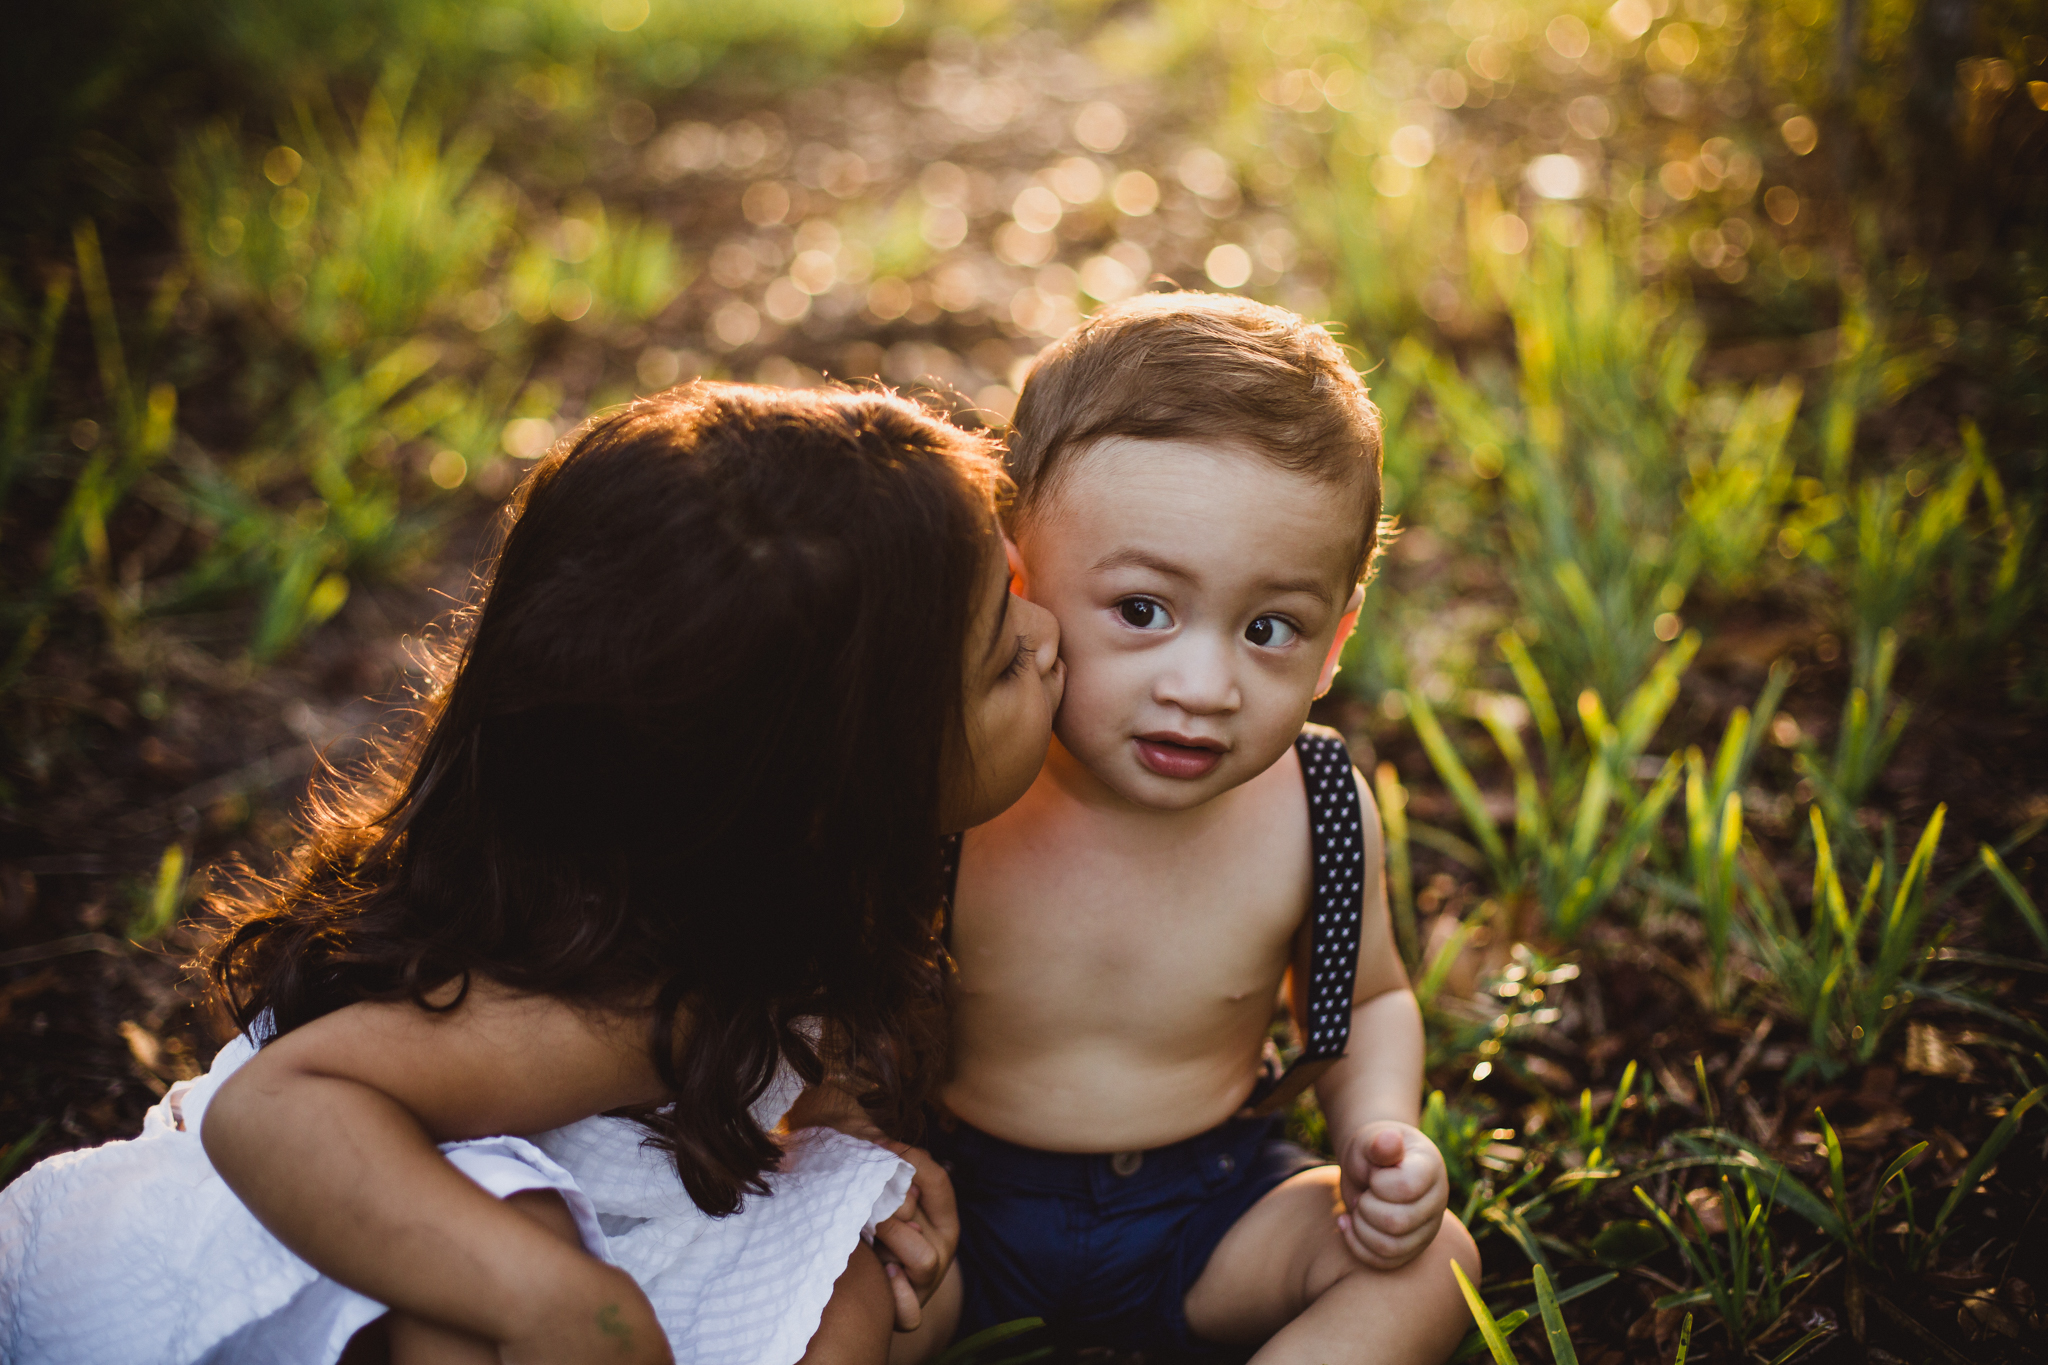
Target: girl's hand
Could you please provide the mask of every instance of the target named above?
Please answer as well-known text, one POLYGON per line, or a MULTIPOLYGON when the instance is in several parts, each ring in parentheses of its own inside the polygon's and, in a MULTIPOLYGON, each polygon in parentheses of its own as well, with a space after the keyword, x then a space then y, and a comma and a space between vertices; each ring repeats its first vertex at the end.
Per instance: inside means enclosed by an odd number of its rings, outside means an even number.
POLYGON ((915 1171, 912 1187, 901 1208, 876 1227, 876 1251, 882 1260, 894 1294, 897 1331, 914 1331, 922 1322, 922 1308, 936 1292, 952 1262, 959 1240, 959 1225, 951 1181, 942 1167, 923 1149, 888 1138, 851 1094, 831 1081, 807 1089, 784 1118, 791 1131, 804 1127, 829 1127, 889 1149, 911 1163, 915 1171))
POLYGON ((1383 1272, 1397 1269, 1417 1256, 1436 1237, 1449 1195, 1447 1173, 1440 1153, 1425 1135, 1411 1125, 1385 1120, 1364 1125, 1352 1137, 1341 1157, 1341 1186, 1346 1212, 1337 1219, 1348 1250, 1364 1265, 1383 1272))
POLYGON ((896 1213, 876 1226, 876 1250, 883 1261, 895 1301, 896 1330, 911 1332, 921 1325, 923 1307, 936 1292, 952 1262, 958 1243, 960 1230, 952 1187, 945 1171, 924 1149, 885 1139, 880 1143, 911 1163, 916 1172, 910 1192, 896 1213))

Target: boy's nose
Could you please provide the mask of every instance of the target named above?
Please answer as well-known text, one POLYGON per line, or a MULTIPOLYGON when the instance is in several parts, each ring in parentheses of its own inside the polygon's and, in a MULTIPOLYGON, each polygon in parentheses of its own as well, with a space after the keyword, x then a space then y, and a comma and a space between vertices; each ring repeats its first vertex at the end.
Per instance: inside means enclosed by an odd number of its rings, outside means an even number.
POLYGON ((1242 702, 1228 650, 1194 633, 1177 642, 1155 682, 1153 693, 1155 701, 1178 708, 1193 715, 1234 712, 1242 702))

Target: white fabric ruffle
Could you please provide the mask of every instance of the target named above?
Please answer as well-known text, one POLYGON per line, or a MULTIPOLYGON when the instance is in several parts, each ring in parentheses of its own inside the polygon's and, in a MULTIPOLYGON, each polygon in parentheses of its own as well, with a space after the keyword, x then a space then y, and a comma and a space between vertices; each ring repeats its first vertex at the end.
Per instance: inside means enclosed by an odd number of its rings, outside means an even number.
MULTIPOLYGON (((254 1365, 286 1360, 331 1365, 354 1333, 386 1309, 316 1272, 261 1226, 214 1171, 198 1139, 205 1107, 218 1084, 256 1052, 245 1036, 224 1048, 206 1077, 177 1086, 147 1114, 141 1136, 44 1160, 0 1193, 0 1360, 15 1365, 254 1365)), ((497 1137, 442 1146, 452 1164, 499 1198, 534 1188, 560 1192, 591 1253, 628 1271, 643 1287, 669 1336, 678 1365, 787 1365, 802 1356, 849 1255, 907 1196, 913 1169, 888 1150, 830 1130, 804 1130, 788 1138, 782 1167, 769 1175, 770 1197, 749 1197, 735 1216, 712 1220, 688 1199, 666 1154, 642 1145, 645 1130, 627 1120, 597 1117, 529 1138, 497 1137)), ((798 1093, 796 1078, 786 1071, 755 1113, 767 1125, 778 1120, 798 1093)))

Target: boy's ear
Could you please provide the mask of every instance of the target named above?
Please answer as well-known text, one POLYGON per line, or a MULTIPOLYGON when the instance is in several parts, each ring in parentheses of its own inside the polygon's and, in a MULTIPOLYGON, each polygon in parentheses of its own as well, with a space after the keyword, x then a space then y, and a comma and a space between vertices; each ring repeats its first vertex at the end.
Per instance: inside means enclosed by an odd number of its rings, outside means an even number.
POLYGON ((1364 588, 1362 584, 1355 587, 1338 624, 1338 629, 1320 673, 1314 694, 1319 699, 1328 693, 1339 670, 1339 662, 1342 651, 1354 632, 1362 609, 1364 588))
POLYGON ((1010 590, 1017 595, 1028 598, 1024 568, 1020 550, 1007 532, 1001 532, 1010 578, 1010 590))

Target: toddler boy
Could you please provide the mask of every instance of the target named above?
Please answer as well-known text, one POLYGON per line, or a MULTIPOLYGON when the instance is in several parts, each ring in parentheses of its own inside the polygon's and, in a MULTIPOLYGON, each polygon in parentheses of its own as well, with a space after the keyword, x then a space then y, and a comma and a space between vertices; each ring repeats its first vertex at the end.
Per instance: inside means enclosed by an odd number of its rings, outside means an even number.
POLYGON ((1177 1356, 1215 1355, 1308 1365, 1443 1360, 1470 1325, 1449 1262, 1479 1273, 1471 1237, 1448 1213, 1444 1162, 1417 1127, 1423 1027, 1388 928, 1376 807, 1335 734, 1304 725, 1356 620, 1380 520, 1380 419, 1361 382, 1329 335, 1290 313, 1234 297, 1148 294, 1102 311, 1042 355, 1019 401, 1012 452, 1019 590, 1058 617, 1068 681, 1047 765, 1022 801, 963 839, 948 932, 958 966, 953 1070, 930 1146, 951 1171, 962 1214, 959 1289, 942 1292, 935 1329, 961 1304, 958 1335, 1028 1314, 1082 1342, 1177 1356), (1313 1078, 1339 1162, 1329 1166, 1279 1139, 1278 1109, 1313 1078), (1307 1043, 1304 1061, 1275 1089, 1261 1051, 1283 977, 1307 1043))

